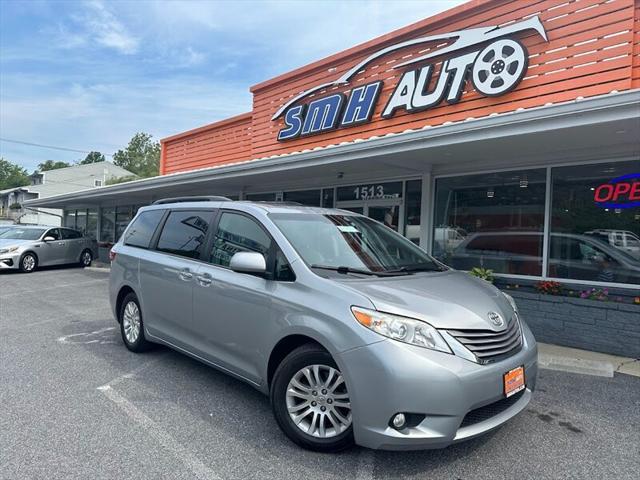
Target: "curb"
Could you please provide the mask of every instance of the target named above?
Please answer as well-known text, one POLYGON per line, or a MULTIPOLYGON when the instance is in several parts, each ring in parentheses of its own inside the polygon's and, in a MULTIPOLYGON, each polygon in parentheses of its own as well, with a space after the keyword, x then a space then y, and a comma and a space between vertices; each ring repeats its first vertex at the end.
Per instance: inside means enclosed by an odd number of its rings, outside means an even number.
POLYGON ((95 267, 91 266, 89 267, 85 267, 84 270, 99 272, 108 273, 110 272, 110 268, 104 267, 95 267))
POLYGON ((587 360, 576 358, 569 358, 546 354, 539 354, 539 367, 544 369, 568 372, 594 376, 607 377, 612 378, 614 375, 614 366, 611 362, 587 360))

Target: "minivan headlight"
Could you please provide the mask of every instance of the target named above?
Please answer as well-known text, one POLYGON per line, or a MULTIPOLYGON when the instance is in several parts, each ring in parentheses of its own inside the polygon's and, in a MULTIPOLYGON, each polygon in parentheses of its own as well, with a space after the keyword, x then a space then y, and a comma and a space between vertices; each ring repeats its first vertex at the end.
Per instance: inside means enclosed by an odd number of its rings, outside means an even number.
POLYGON ((510 295, 503 292, 502 293, 508 301, 516 314, 518 313, 518 308, 516 303, 513 297, 510 295))
POLYGON ((351 309, 355 318, 360 324, 373 331, 386 337, 402 342, 421 347, 439 351, 446 353, 452 353, 447 343, 436 329, 432 326, 425 322, 415 319, 389 314, 354 306, 351 309))
POLYGON ((7 247, 0 249, 0 254, 9 253, 16 251, 19 249, 19 246, 9 246, 11 247, 7 247))

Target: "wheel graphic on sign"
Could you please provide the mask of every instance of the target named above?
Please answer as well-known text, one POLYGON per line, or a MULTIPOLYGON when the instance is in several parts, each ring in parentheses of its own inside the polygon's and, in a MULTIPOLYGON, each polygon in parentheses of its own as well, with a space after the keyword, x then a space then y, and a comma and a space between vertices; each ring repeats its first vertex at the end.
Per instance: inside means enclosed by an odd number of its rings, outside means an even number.
POLYGON ((474 62, 472 76, 475 89, 486 96, 496 96, 504 94, 516 87, 522 78, 527 68, 528 62, 528 54, 524 46, 517 41, 509 39, 501 39, 490 44, 481 51, 474 62))

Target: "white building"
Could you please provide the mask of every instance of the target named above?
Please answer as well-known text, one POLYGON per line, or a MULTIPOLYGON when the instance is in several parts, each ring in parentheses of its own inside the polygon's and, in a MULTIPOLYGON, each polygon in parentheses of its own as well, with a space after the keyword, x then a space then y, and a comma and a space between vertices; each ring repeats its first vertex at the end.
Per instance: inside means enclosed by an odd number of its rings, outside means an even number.
POLYGON ((107 161, 83 165, 79 165, 42 172, 36 172, 30 176, 31 184, 27 186, 13 188, 0 191, 0 220, 26 224, 61 225, 63 212, 61 209, 44 208, 32 209, 24 208, 24 202, 33 199, 40 199, 63 194, 105 186, 109 180, 120 177, 132 176, 132 173, 107 161))

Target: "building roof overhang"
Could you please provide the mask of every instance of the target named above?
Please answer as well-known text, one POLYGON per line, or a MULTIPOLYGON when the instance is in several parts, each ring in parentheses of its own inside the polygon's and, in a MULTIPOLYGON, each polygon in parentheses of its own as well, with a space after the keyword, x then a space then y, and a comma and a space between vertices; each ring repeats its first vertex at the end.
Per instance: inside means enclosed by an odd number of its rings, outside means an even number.
POLYGON ((300 188, 306 184, 318 186, 319 181, 335 184, 338 177, 347 184, 374 177, 382 178, 418 176, 426 172, 441 174, 550 163, 629 157, 640 158, 640 89, 528 109, 431 127, 363 139, 307 150, 151 178, 29 201, 24 205, 35 207, 85 207, 134 203, 146 203, 162 197, 190 194, 229 194, 241 191, 266 191, 278 185, 300 188))

